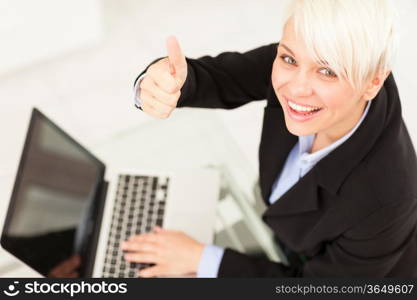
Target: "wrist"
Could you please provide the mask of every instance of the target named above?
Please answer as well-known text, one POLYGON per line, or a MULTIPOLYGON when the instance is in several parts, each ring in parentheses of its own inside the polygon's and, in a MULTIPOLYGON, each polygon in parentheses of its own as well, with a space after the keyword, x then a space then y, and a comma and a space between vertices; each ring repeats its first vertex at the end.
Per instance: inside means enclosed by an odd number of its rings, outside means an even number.
POLYGON ((194 255, 191 271, 192 272, 197 273, 200 262, 205 246, 204 244, 197 242, 195 246, 195 250, 193 251, 194 255))

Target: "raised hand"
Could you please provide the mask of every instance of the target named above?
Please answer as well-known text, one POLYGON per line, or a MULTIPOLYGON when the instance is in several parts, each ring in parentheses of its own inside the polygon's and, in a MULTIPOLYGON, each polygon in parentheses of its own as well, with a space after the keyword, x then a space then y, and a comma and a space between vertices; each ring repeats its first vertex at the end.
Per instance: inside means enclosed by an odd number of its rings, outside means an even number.
POLYGON ((182 52, 179 44, 177 40, 174 36, 167 37, 166 44, 168 57, 162 59, 151 65, 148 69, 144 78, 139 85, 140 91, 141 107, 144 112, 154 117, 162 119, 167 118, 175 108, 180 97, 181 93, 180 91, 185 82, 187 75, 187 65, 185 57, 182 52))

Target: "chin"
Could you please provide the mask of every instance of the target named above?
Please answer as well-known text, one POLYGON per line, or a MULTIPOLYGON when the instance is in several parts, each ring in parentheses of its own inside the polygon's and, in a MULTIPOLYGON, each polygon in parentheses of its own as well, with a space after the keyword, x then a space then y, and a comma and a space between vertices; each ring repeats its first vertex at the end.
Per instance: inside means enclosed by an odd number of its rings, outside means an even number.
POLYGON ((294 124, 294 122, 289 121, 286 119, 285 118, 286 127, 288 131, 292 134, 296 136, 304 136, 311 135, 315 133, 308 125, 304 125, 294 124))

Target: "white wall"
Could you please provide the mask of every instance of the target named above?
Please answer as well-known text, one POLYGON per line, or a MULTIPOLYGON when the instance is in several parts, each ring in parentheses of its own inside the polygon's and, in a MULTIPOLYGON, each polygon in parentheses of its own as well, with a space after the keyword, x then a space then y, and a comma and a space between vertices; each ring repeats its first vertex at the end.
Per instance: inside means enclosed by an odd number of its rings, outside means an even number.
POLYGON ((99 0, 39 0, 35 1, 25 0, 0 0, 0 38, 2 42, 0 60, 0 76, 29 65, 58 55, 95 42, 99 37, 101 33, 100 11, 99 0))

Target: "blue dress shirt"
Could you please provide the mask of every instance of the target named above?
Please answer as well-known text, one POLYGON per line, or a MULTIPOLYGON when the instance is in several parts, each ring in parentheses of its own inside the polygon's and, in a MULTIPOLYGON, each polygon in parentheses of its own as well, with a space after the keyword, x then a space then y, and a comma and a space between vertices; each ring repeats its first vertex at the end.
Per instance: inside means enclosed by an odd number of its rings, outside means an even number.
MULTIPOLYGON (((322 159, 348 139, 357 129, 363 121, 369 110, 372 101, 368 101, 365 110, 356 126, 345 135, 326 147, 313 153, 309 153, 314 141, 315 134, 306 136, 299 136, 298 142, 294 146, 288 156, 281 172, 277 177, 272 187, 272 192, 268 200, 271 204, 276 201, 295 184, 322 159)), ((206 245, 202 254, 197 273, 197 277, 213 278, 217 277, 219 267, 224 253, 224 249, 215 245, 206 245)), ((135 105, 140 108, 140 103, 139 92, 136 94, 137 86, 146 74, 142 74, 134 88, 135 92, 135 105)))

